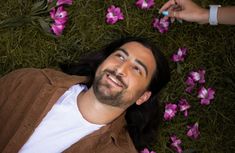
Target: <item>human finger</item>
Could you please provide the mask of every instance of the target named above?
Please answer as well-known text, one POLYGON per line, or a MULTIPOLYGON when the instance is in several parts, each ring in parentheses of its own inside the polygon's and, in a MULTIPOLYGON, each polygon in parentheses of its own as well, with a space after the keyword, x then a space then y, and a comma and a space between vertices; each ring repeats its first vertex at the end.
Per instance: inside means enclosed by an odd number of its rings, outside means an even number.
POLYGON ((169 13, 169 17, 179 19, 181 19, 181 15, 182 11, 170 11, 169 13))
POLYGON ((176 4, 175 0, 170 0, 167 2, 160 8, 159 13, 160 13, 165 10, 168 10, 171 6, 176 4))

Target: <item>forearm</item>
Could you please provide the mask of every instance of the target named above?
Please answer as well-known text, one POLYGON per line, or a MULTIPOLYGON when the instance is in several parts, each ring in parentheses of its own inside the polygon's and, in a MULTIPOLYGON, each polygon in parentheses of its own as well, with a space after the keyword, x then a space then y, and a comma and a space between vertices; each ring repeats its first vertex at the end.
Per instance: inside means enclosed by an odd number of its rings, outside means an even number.
POLYGON ((218 18, 218 23, 221 24, 235 25, 235 6, 229 6, 227 7, 221 7, 218 9, 217 20, 218 18))
MULTIPOLYGON (((222 7, 218 8, 217 18, 218 22, 218 24, 224 24, 231 25, 235 25, 235 6, 230 6, 226 7, 222 7)), ((203 9, 205 10, 201 11, 200 15, 195 15, 199 17, 198 22, 199 23, 201 24, 205 24, 209 23, 209 9, 203 9)))

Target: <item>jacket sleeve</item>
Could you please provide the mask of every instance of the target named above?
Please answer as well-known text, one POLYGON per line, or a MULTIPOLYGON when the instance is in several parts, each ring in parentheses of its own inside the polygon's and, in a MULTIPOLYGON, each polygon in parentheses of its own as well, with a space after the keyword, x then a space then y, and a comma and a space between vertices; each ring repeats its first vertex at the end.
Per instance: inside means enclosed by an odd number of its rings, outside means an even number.
MULTIPOLYGON (((20 127, 22 122, 27 115, 29 110, 30 110, 42 88, 45 84, 47 85, 49 81, 42 72, 43 71, 36 69, 28 68, 26 69, 20 69, 12 72, 0 78, 0 152, 3 152, 3 149, 11 142, 16 141, 13 138, 16 134, 20 127)), ((13 149, 17 148, 20 143, 24 142, 22 138, 19 139, 21 140, 16 143, 18 146, 14 145, 13 149)), ((29 129, 27 127, 31 126, 32 123, 28 124, 28 123, 23 126, 25 129, 29 129)), ((22 133, 25 133, 30 130, 26 130, 22 133)), ((32 115, 28 118, 33 119, 32 115)))
MULTIPOLYGON (((44 84, 46 84, 49 82, 48 80, 43 74, 41 70, 32 68, 23 68, 25 69, 20 69, 13 71, 6 75, 1 78, 0 79, 0 121, 7 123, 11 118, 15 118, 13 116, 20 118, 20 116, 24 115, 27 108, 31 107, 32 102, 34 101, 44 84)), ((0 125, 0 131, 1 131, 3 125, 4 124, 0 125)))
POLYGON ((31 75, 37 71, 38 71, 37 69, 29 68, 23 68, 25 69, 20 69, 13 71, 6 75, 0 78, 0 110, 9 97, 10 96, 15 94, 14 92, 18 87, 22 85, 22 83, 27 82, 27 81, 29 78, 27 76, 31 75))

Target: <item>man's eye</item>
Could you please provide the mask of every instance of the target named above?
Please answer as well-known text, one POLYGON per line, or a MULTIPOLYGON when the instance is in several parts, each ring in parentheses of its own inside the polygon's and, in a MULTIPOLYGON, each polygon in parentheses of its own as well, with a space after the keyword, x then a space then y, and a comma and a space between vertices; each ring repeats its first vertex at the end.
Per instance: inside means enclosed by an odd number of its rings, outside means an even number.
POLYGON ((133 68, 137 73, 142 74, 142 73, 139 67, 135 66, 133 68))
POLYGON ((120 54, 117 54, 116 56, 123 61, 124 61, 125 58, 123 58, 125 57, 120 54))

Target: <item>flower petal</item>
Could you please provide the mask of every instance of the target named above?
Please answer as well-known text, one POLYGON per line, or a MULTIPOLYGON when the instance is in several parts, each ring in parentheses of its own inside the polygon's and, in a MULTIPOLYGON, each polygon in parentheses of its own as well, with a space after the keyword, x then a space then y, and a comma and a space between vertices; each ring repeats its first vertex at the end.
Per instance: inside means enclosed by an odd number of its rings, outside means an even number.
POLYGON ((169 120, 173 119, 177 112, 177 105, 176 104, 168 103, 170 104, 166 104, 165 107, 164 118, 165 120, 169 120))
POLYGON ((62 33, 65 27, 65 25, 58 24, 60 25, 56 24, 52 24, 51 27, 52 30, 56 36, 58 36, 62 35, 62 33))
POLYGON ((155 18, 154 17, 153 22, 152 24, 155 29, 159 29, 157 30, 161 33, 164 33, 168 31, 169 25, 170 25, 169 20, 163 19, 165 18, 159 18, 161 19, 157 18, 155 18))
POLYGON ((115 5, 111 5, 107 10, 106 19, 106 23, 110 24, 114 24, 119 20, 123 20, 124 18, 123 14, 122 13, 120 8, 118 7, 113 6, 115 5))
POLYGON ((72 5, 73 0, 58 0, 56 4, 57 6, 62 5, 72 5))
POLYGON ((171 143, 170 147, 178 153, 182 153, 181 142, 181 140, 174 135, 173 135, 169 138, 171 139, 171 143))
POLYGON ((199 125, 197 121, 194 125, 188 125, 187 127, 188 129, 187 136, 192 138, 193 139, 197 139, 198 138, 200 134, 199 129, 199 125))
POLYGON ((149 9, 155 4, 154 1, 155 0, 137 0, 135 4, 135 5, 141 9, 149 9))

